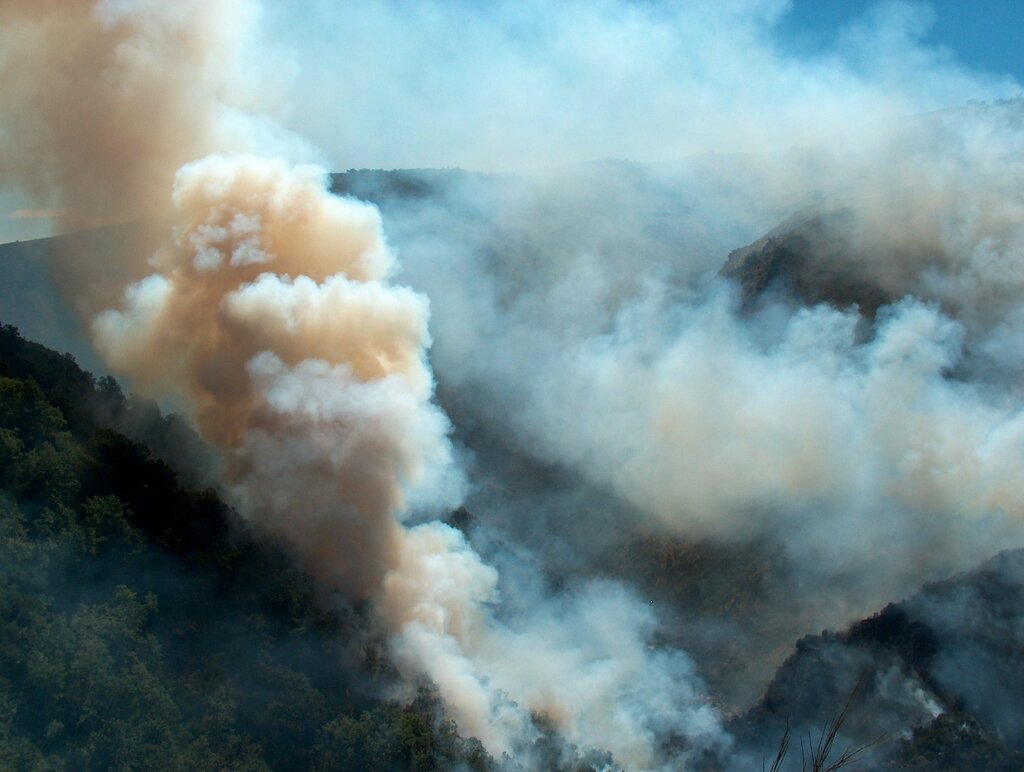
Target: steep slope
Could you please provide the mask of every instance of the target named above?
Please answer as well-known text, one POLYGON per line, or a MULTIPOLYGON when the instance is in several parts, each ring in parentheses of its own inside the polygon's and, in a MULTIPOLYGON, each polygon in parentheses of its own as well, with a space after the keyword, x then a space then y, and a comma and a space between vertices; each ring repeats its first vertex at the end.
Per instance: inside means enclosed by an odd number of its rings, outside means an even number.
MULTIPOLYGON (((322 597, 281 551, 258 541, 213 491, 186 488, 169 465, 109 426, 120 424, 143 426, 157 439, 176 426, 143 404, 126 400, 112 379, 96 381, 69 357, 24 341, 12 327, 0 327, 0 638, 0 764, 4 769, 384 769, 485 768, 491 763, 477 742, 459 739, 429 684, 399 703, 381 699, 394 685, 394 676, 362 609, 322 597)), ((190 452, 180 439, 164 437, 164 455, 171 459, 190 452)))
POLYGON ((824 212, 813 209, 792 216, 765 235, 747 246, 733 250, 718 274, 739 284, 742 308, 750 313, 769 299, 787 299, 806 305, 827 303, 839 308, 857 307, 862 314, 872 317, 880 306, 896 299, 877 283, 865 278, 863 271, 851 257, 849 245, 843 233, 847 217, 843 212, 824 212))
POLYGON ((871 751, 879 764, 884 759, 895 768, 928 769, 964 768, 949 760, 972 758, 971 769, 1019 769, 1024 760, 1024 712, 1019 697, 1024 689, 1024 550, 1003 552, 975 570, 925 587, 911 598, 894 604, 840 633, 827 632, 802 638, 776 675, 760 703, 735 724, 738 737, 772 743, 789 723, 794 736, 816 735, 850 699, 850 713, 840 733, 839 744, 878 743, 871 751))

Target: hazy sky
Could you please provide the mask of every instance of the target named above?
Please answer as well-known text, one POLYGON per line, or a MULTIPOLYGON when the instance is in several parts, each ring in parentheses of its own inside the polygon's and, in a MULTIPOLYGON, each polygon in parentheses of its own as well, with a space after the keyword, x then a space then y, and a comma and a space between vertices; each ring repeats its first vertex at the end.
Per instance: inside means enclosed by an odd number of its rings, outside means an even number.
POLYGON ((1018 95, 1021 77, 1014 36, 1024 18, 1024 4, 994 3, 744 0, 660 2, 501 0, 340 5, 314 0, 298 15, 290 4, 267 6, 267 25, 292 52, 289 63, 300 75, 291 94, 296 106, 287 121, 326 150, 327 160, 334 168, 452 166, 493 170, 541 167, 593 158, 622 157, 644 161, 673 160, 707 152, 759 152, 779 144, 815 142, 847 124, 850 116, 924 112, 964 103, 1018 95), (807 125, 807 137, 792 127, 807 125))
MULTIPOLYGON (((265 2, 255 70, 274 79, 254 90, 256 109, 268 111, 321 150, 312 157, 330 168, 462 167, 489 170, 516 170, 613 157, 645 161, 675 160, 709 152, 761 153, 785 145, 830 143, 850 128, 850 120, 879 120, 961 104, 970 99, 989 100, 1020 95, 1024 72, 1017 36, 1024 23, 1024 2, 933 0, 929 3, 802 0, 696 0, 692 2, 492 0, 337 2, 327 0, 265 2)), ((29 201, 0 186, 0 242, 48 235, 47 201, 29 201)))

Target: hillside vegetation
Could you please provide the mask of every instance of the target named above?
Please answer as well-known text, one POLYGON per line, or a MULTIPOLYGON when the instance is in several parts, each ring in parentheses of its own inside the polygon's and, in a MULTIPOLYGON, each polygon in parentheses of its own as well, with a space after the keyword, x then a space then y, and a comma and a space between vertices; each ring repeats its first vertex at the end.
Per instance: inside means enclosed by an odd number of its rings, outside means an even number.
POLYGON ((0 328, 0 767, 13 770, 386 769, 486 768, 492 764, 477 741, 459 738, 427 683, 407 702, 380 700, 391 678, 388 662, 367 627, 364 610, 324 602, 283 553, 256 541, 214 491, 186 488, 170 465, 112 426, 126 426, 162 441, 166 457, 183 456, 188 428, 144 402, 125 398, 113 379, 95 380, 71 359, 24 340, 12 326, 0 328))

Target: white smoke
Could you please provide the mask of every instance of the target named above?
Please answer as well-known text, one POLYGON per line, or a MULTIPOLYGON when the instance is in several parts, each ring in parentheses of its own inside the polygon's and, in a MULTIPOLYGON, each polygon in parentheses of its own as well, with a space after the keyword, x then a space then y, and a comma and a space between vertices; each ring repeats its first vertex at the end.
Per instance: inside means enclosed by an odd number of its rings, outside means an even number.
POLYGON ((690 756, 706 750, 722 750, 727 744, 715 710, 702 695, 692 663, 682 652, 650 646, 657 624, 650 607, 611 582, 592 582, 571 594, 518 600, 528 611, 501 620, 497 572, 482 563, 456 530, 435 523, 412 528, 396 569, 386 577, 380 611, 397 634, 392 643, 399 668, 411 674, 427 671, 437 680, 461 727, 483 740, 489 750, 512 754, 531 734, 530 713, 540 713, 551 719, 568 740, 582 747, 610 750, 617 762, 635 770, 680 765, 690 756), (672 738, 685 740, 679 750, 666 750, 672 738))
MULTIPOLYGON (((853 309, 768 305, 751 318, 741 314, 734 287, 686 266, 722 266, 728 246, 678 265, 660 242, 650 248, 604 239, 599 222, 553 207, 540 215, 524 206, 493 233, 457 235, 439 249, 435 238, 457 218, 443 211, 411 207, 397 237, 409 277, 434 300, 434 361, 448 387, 535 458, 570 469, 598 488, 611 489, 627 503, 613 527, 632 530, 639 523, 679 539, 745 543, 768 536, 778 540, 824 607, 811 625, 841 625, 950 571, 966 569, 1001 548, 1024 543, 1024 495, 1014 472, 1024 460, 1022 437, 1019 267, 1024 248, 1021 227, 1021 107, 1013 103, 912 121, 886 141, 870 137, 873 156, 838 154, 825 167, 836 175, 822 190, 822 211, 841 210, 823 258, 880 287, 888 302, 869 323, 853 309), (539 255, 526 265, 482 262, 474 257, 496 249, 496 243, 511 243, 510 253, 539 255)), ((601 183, 597 173, 592 184, 610 197, 597 211, 632 213, 648 203, 643 194, 601 183)), ((729 219, 738 199, 723 196, 706 203, 713 218, 729 219)), ((452 192, 444 203, 457 211, 475 206, 471 193, 452 192)), ((755 172, 748 195, 759 194, 755 172)))

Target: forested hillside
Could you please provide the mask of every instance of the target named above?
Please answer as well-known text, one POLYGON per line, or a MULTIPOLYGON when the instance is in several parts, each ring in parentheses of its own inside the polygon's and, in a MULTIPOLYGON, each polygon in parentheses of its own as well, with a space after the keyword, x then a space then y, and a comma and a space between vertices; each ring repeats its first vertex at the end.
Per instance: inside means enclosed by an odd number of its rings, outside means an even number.
POLYGON ((112 378, 95 379, 69 358, 22 339, 15 327, 3 326, 0 337, 0 768, 13 770, 382 769, 488 768, 492 763, 478 742, 458 737, 429 684, 407 700, 384 701, 393 677, 381 647, 369 631, 364 610, 321 597, 283 553, 257 541, 214 491, 188 488, 168 462, 183 461, 193 480, 202 477, 200 446, 180 420, 161 416, 153 404, 124 396, 112 378), (114 427, 151 439, 164 461, 114 427))

